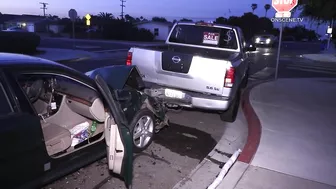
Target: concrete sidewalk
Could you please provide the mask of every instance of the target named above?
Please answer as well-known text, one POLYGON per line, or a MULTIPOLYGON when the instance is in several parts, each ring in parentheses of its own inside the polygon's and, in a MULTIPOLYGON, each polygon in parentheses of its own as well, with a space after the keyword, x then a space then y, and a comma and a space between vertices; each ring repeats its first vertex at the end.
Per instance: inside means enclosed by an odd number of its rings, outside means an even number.
POLYGON ((64 49, 50 48, 38 48, 39 51, 44 51, 42 52, 44 53, 37 55, 34 56, 37 57, 54 61, 59 62, 67 62, 78 61, 92 58, 96 57, 100 57, 97 54, 85 51, 79 50, 64 49))
POLYGON ((208 187, 220 171, 225 162, 231 157, 233 153, 239 149, 243 148, 246 142, 248 132, 247 124, 243 112, 239 110, 237 118, 234 123, 228 123, 221 139, 212 151, 208 155, 189 175, 174 186, 174 189, 203 189, 208 187))
POLYGON ((336 79, 281 79, 277 81, 265 83, 253 88, 250 94, 250 101, 254 110, 260 121, 261 127, 261 138, 259 147, 250 165, 238 161, 232 168, 227 176, 218 188, 223 189, 231 188, 242 189, 336 189, 336 164, 335 160, 336 154, 336 126, 335 128, 336 119, 335 115, 336 109, 336 79))
MULTIPOLYGON (((247 142, 241 155, 246 157, 246 151, 253 151, 249 148, 257 148, 256 152, 247 162, 237 161, 229 171, 220 184, 217 189, 330 189, 336 189, 336 163, 335 159, 336 155, 336 118, 335 114, 336 110, 336 79, 316 78, 314 79, 282 79, 261 84, 253 88, 249 93, 249 103, 253 109, 248 111, 254 111, 251 113, 246 113, 244 106, 248 106, 243 102, 244 113, 247 119, 249 131, 247 142), (258 133, 261 133, 259 146, 249 144, 252 143, 258 144, 254 136, 258 136, 258 133)), ((220 169, 217 165, 206 159, 197 168, 190 176, 176 185, 176 189, 184 189, 205 188, 211 184, 219 173, 220 169)), ((222 144, 218 143, 217 148, 220 148, 222 144)), ((250 158, 238 158, 240 160, 250 158)))
POLYGON ((332 41, 328 50, 321 51, 319 54, 306 54, 300 55, 300 57, 315 61, 324 62, 329 62, 336 63, 336 48, 332 41))

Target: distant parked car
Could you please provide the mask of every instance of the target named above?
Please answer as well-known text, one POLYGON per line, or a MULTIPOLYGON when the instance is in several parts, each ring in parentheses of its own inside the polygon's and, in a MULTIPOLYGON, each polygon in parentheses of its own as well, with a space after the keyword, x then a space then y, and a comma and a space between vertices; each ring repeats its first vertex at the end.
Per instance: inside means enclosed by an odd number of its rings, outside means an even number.
POLYGON ((328 41, 329 37, 328 35, 323 35, 325 36, 321 36, 319 39, 319 41, 324 42, 328 41))
POLYGON ((4 30, 1 31, 12 32, 29 32, 23 28, 16 26, 8 28, 4 30))
POLYGON ((90 28, 85 31, 88 33, 92 33, 99 32, 99 30, 95 28, 90 28))

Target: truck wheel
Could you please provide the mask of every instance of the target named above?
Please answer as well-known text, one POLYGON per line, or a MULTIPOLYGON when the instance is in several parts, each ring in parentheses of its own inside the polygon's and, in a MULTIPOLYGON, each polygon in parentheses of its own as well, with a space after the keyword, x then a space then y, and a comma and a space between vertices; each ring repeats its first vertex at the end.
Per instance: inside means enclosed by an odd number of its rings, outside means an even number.
POLYGON ((153 113, 149 110, 149 109, 146 108, 142 109, 137 113, 133 119, 132 123, 130 125, 132 134, 133 144, 133 150, 135 153, 139 153, 143 151, 148 148, 148 146, 152 143, 155 132, 154 133, 155 125, 155 121, 153 113))
POLYGON ((241 86, 243 89, 247 87, 248 83, 249 74, 249 70, 248 69, 245 75, 245 76, 242 81, 241 86))
POLYGON ((240 103, 241 90, 240 88, 237 92, 237 93, 228 109, 220 114, 220 118, 222 121, 229 122, 231 123, 235 121, 237 116, 240 103))

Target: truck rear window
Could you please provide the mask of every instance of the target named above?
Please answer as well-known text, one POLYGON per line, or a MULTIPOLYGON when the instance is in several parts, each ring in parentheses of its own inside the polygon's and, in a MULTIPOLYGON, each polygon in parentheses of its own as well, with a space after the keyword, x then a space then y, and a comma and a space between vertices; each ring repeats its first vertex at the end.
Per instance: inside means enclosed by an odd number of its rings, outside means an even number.
POLYGON ((185 25, 176 25, 171 34, 169 38, 169 42, 176 43, 205 46, 231 49, 235 50, 238 49, 237 39, 234 30, 216 27, 207 26, 185 25))

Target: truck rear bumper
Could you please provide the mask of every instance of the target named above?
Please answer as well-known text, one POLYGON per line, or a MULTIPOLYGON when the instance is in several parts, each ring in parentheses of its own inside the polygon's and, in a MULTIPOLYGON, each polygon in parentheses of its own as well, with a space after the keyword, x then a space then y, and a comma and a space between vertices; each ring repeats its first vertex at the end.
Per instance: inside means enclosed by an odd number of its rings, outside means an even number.
POLYGON ((221 100, 208 98, 192 97, 192 101, 191 106, 193 108, 198 108, 211 110, 215 110, 224 111, 228 109, 229 105, 229 101, 225 100, 221 100))
POLYGON ((165 90, 168 89, 172 89, 170 88, 163 87, 159 86, 161 87, 153 87, 149 89, 145 89, 145 91, 148 95, 162 99, 166 103, 168 103, 178 105, 182 107, 192 108, 196 108, 210 110, 223 111, 227 110, 230 104, 230 102, 229 98, 220 96, 212 95, 205 94, 187 91, 182 90, 178 89, 174 89, 172 90, 178 91, 183 94, 181 98, 172 98, 167 96, 165 90))

